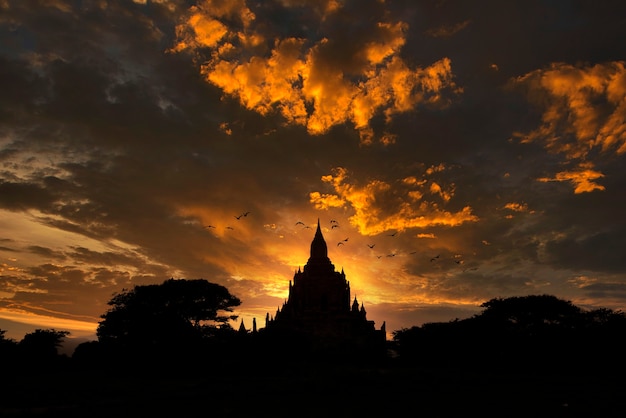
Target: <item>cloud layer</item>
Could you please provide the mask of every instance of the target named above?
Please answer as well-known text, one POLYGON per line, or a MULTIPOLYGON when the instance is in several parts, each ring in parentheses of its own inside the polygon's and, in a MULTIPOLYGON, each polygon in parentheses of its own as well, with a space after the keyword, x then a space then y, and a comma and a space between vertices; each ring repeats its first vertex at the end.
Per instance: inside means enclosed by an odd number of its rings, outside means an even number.
POLYGON ((141 0, 84 1, 2 0, 0 8, 0 328, 59 325, 81 335, 94 328, 110 297, 124 288, 171 278, 204 278, 227 286, 243 303, 238 313, 248 325, 283 304, 293 273, 306 262, 314 228, 319 218, 334 266, 345 271, 354 292, 378 326, 386 320, 387 330, 470 315, 492 297, 547 293, 590 307, 626 308, 624 219, 626 80, 623 48, 625 7, 618 2, 600 7, 582 3, 556 4, 484 1, 480 6, 444 1, 243 1, 141 0))

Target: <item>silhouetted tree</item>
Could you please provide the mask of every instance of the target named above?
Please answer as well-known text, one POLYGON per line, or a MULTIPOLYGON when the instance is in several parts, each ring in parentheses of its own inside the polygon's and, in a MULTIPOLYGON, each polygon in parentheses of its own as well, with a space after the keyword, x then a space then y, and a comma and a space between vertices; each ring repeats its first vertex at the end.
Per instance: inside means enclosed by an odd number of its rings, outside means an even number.
POLYGON ((0 354, 4 359, 14 354, 17 343, 13 339, 5 338, 6 330, 0 329, 0 354))
POLYGON ((15 342, 11 339, 5 338, 6 330, 4 330, 0 329, 0 344, 5 344, 13 342, 15 342))
POLYGON ((113 297, 108 303, 112 308, 102 316, 97 331, 99 341, 108 346, 142 349, 148 347, 172 350, 180 346, 189 346, 209 337, 219 336, 227 330, 232 330, 227 321, 236 319, 237 315, 229 315, 233 308, 240 305, 241 301, 222 286, 202 279, 191 280, 179 279, 169 279, 161 284, 147 285, 139 285, 130 290, 125 290, 113 297))
POLYGON ((606 328, 611 329, 615 328, 622 329, 626 324, 626 315, 621 311, 616 311, 606 308, 601 308, 593 310, 584 313, 585 323, 589 328, 606 328))
POLYGON ((102 344, 98 341, 86 341, 76 346, 72 355, 72 360, 74 364, 80 367, 87 367, 91 368, 96 367, 107 367, 106 359, 106 354, 103 349, 102 344))
POLYGON ((50 359, 58 356, 58 349, 61 345, 65 337, 70 334, 68 331, 58 331, 54 329, 36 329, 34 332, 25 334, 23 338, 19 343, 20 351, 27 356, 34 358, 46 359, 50 359))
POLYGON ((601 372, 596 366, 601 364, 625 367, 622 360, 618 360, 617 342, 626 331, 626 318, 623 313, 604 308, 592 311, 585 311, 569 302, 550 295, 532 295, 528 296, 492 299, 480 305, 486 310, 470 318, 443 323, 428 323, 418 327, 406 328, 392 333, 400 356, 410 362, 480 368, 495 368, 502 369, 515 367, 519 370, 561 371, 565 369, 583 369, 597 373, 601 372))
POLYGON ((61 345, 65 337, 70 334, 68 331, 58 331, 54 329, 36 329, 34 332, 25 334, 23 338, 17 345, 17 350, 16 363, 13 367, 34 372, 45 372, 65 366, 69 360, 67 356, 58 354, 58 349, 61 345))
POLYGON ((551 295, 530 295, 528 296, 491 299, 479 306, 486 308, 478 317, 481 321, 486 322, 493 326, 523 334, 531 335, 559 329, 573 329, 581 325, 583 311, 568 301, 563 300, 551 295))
POLYGON ((17 362, 18 358, 18 346, 16 341, 5 336, 6 332, 5 330, 0 329, 0 357, 4 365, 7 370, 12 370, 18 366, 17 362))

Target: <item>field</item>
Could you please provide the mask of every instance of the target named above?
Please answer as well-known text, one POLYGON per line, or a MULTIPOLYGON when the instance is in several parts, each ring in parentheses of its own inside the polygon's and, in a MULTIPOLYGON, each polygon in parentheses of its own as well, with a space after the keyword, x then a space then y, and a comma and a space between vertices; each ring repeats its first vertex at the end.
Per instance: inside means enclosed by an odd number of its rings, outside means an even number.
POLYGON ((576 376, 575 372, 559 375, 485 373, 423 366, 406 367, 390 364, 374 367, 332 367, 321 364, 283 365, 250 369, 242 367, 230 372, 222 369, 212 374, 208 367, 199 368, 203 373, 160 373, 157 368, 140 372, 125 373, 121 370, 65 371, 61 373, 22 374, 5 379, 0 410, 0 417, 271 417, 275 418, 288 417, 382 417, 405 416, 436 417, 488 416, 499 417, 572 417, 576 416, 623 417, 626 410, 625 388, 620 376, 610 379, 598 376, 576 376))

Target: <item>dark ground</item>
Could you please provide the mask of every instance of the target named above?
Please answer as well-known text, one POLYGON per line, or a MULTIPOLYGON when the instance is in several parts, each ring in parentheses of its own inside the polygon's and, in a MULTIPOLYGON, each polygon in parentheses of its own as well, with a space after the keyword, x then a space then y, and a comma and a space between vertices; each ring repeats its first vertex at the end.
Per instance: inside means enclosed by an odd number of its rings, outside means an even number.
POLYGON ((578 375, 573 371, 556 375, 526 371, 491 373, 421 365, 404 366, 389 362, 373 366, 332 366, 321 364, 278 364, 253 370, 244 366, 231 370, 224 368, 212 372, 210 366, 198 367, 198 371, 163 373, 155 369, 129 372, 119 368, 49 372, 5 374, 1 390, 0 417, 270 417, 274 418, 289 417, 391 417, 395 416, 446 417, 626 417, 626 385, 622 376, 612 376, 607 372, 578 375))

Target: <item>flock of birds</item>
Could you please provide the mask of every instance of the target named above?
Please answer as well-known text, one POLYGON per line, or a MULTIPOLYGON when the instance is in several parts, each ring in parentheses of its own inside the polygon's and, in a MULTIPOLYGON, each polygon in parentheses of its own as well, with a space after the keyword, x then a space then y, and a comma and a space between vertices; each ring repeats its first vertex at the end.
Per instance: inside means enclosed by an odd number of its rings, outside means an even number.
MULTIPOLYGON (((452 258, 455 264, 460 266, 464 264, 465 262, 460 255, 454 255, 452 258)), ((430 258, 430 263, 436 263, 444 260, 440 253, 430 258)), ((250 215, 251 211, 246 211, 233 217, 237 220, 240 220, 250 215)), ((340 227, 338 220, 331 219, 330 222, 330 229, 333 230, 340 227)), ((391 258, 400 254, 396 252, 394 252, 384 255, 376 255, 377 259, 380 259, 384 257, 391 258)), ((300 226, 304 229, 312 229, 312 227, 299 220, 294 226, 300 226)), ((349 241, 349 237, 337 242, 337 247, 344 245, 349 241)), ((470 271, 477 270, 477 267, 470 267, 462 269, 464 272, 469 270, 470 271)), ((376 243, 366 244, 369 249, 374 250, 376 243)), ((398 230, 390 234, 387 234, 388 237, 394 237, 398 235, 398 230)), ((214 225, 205 225, 203 229, 211 229, 216 228, 214 225)), ((413 255, 417 254, 417 251, 412 251, 407 253, 409 255, 413 255)), ((233 226, 226 226, 225 229, 234 230, 233 226)))
MULTIPOLYGON (((246 217, 252 213, 249 210, 238 215, 234 215, 234 218, 238 220, 242 219, 242 218, 246 217)), ((203 228, 206 229, 214 229, 217 227, 213 225, 204 225, 203 228)), ((224 229, 233 230, 235 229, 233 227, 228 225, 224 229)))

